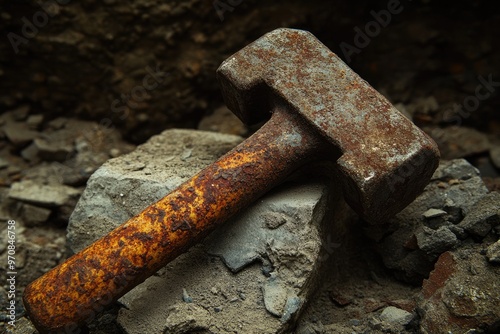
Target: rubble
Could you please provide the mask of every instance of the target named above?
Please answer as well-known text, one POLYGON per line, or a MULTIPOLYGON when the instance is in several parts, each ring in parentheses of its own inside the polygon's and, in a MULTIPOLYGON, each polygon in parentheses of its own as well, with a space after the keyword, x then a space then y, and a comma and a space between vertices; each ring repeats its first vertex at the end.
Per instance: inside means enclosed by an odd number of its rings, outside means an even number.
MULTIPOLYGON (((291 325, 311 296, 318 277, 318 270, 331 250, 322 246, 321 230, 328 215, 329 194, 325 185, 311 181, 301 183, 284 185, 272 191, 242 213, 213 232, 210 236, 119 300, 125 307, 120 310, 117 321, 127 333, 184 333, 188 330, 204 330, 211 333, 245 330, 249 332, 268 333, 282 332, 291 325), (245 313, 245 320, 236 315, 245 313)), ((199 131, 167 130, 139 147, 130 154, 108 161, 93 174, 71 218, 68 228, 68 247, 76 252, 165 195, 241 141, 241 137, 199 131)))
MULTIPOLYGON (((489 194, 476 168, 462 159, 447 161, 442 161, 432 178, 431 182, 417 199, 390 221, 389 230, 387 226, 366 228, 367 235, 376 242, 376 246, 379 251, 386 266, 394 271, 397 278, 410 283, 420 285, 423 279, 427 277, 433 268, 434 262, 441 253, 459 246, 470 234, 464 230, 462 222, 475 216, 474 204, 486 196, 496 198, 497 194, 489 194)), ((488 208, 483 207, 484 212, 489 212, 499 205, 489 201, 488 208)))
POLYGON ((472 245, 449 252, 443 253, 439 258, 434 269, 428 279, 424 280, 421 300, 419 304, 421 319, 421 329, 424 334, 445 333, 461 333, 466 329, 474 329, 479 332, 496 332, 500 315, 500 309, 498 305, 500 301, 500 282, 498 278, 500 274, 500 267, 489 264, 481 253, 481 245, 472 245))
POLYGON ((417 241, 418 248, 428 255, 432 259, 436 259, 439 255, 448 250, 450 250, 458 244, 458 240, 456 236, 450 229, 445 226, 441 226, 436 230, 423 226, 421 230, 420 230, 415 233, 417 241))
POLYGON ((472 236, 480 239, 485 237, 490 232, 492 228, 500 224, 500 192, 492 192, 487 194, 477 202, 474 205, 464 219, 457 225, 462 228, 472 236))

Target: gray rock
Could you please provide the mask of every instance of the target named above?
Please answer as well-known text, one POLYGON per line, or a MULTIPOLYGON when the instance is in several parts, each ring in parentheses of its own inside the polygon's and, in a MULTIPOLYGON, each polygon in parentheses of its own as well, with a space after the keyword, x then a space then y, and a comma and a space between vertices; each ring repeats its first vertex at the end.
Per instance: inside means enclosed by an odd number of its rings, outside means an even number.
POLYGON ((47 221, 49 217, 52 212, 50 209, 36 206, 24 203, 21 207, 21 217, 23 222, 28 226, 34 226, 38 225, 47 221))
MULTIPOLYGON (((208 333, 237 332, 275 333, 284 331, 295 320, 313 291, 325 251, 320 234, 328 215, 328 193, 325 185, 313 183, 284 185, 274 190, 233 219, 217 229, 200 244, 195 246, 120 299, 124 307, 119 311, 118 321, 127 333, 185 333, 198 330, 208 333), (183 289, 189 293, 192 303, 182 301, 183 289)), ((166 194, 241 141, 240 137, 198 131, 168 130, 152 139, 129 154, 110 160, 93 174, 70 220, 68 231, 68 245, 71 250, 78 251, 166 194)))
POLYGON ((411 313, 401 309, 391 306, 387 306, 389 307, 384 308, 380 315, 380 320, 391 324, 396 325, 403 326, 408 324, 413 319, 414 315, 411 313))
POLYGON ((442 253, 446 251, 451 249, 458 244, 458 240, 455 234, 447 228, 448 227, 443 226, 436 230, 423 226, 421 230, 416 232, 416 236, 418 247, 428 255, 432 258, 436 258, 442 253))
POLYGON ((33 143, 38 152, 38 155, 45 161, 62 161, 66 160, 73 150, 73 146, 64 142, 60 141, 55 141, 55 142, 40 138, 36 138, 33 143))
POLYGON ((23 146, 29 143, 35 139, 39 134, 38 132, 30 130, 25 123, 13 122, 8 122, 4 127, 4 132, 10 142, 16 146, 23 146))
POLYGON ((429 184, 417 199, 390 221, 390 226, 372 227, 366 230, 369 237, 376 241, 384 263, 388 268, 393 270, 397 277, 401 280, 420 285, 423 279, 428 276, 433 267, 436 253, 441 249, 449 249, 459 236, 460 240, 465 238, 463 230, 460 226, 452 227, 452 223, 457 223, 471 211, 472 206, 489 192, 481 179, 477 169, 463 159, 449 161, 441 161, 429 184), (443 226, 450 231, 441 231, 447 238, 446 244, 425 235, 421 235, 421 246, 435 255, 430 256, 418 247, 416 235, 418 231, 422 232, 424 226, 429 226, 437 230, 443 226), (436 209, 446 211, 447 215, 427 220, 422 216, 430 209, 436 209), (438 244, 432 247, 434 239, 438 244), (437 223, 434 219, 441 219, 437 223))
POLYGON ((483 238, 490 232, 492 228, 500 224, 500 192, 491 192, 483 197, 478 201, 474 205, 459 225, 461 227, 468 233, 477 238, 483 238))
POLYGON ((491 263, 500 264, 500 240, 498 240, 498 241, 490 245, 487 249, 486 256, 489 262, 491 263))
POLYGON ((447 215, 447 212, 445 211, 444 210, 431 208, 423 213, 422 216, 427 219, 429 219, 439 217, 446 215, 447 215))
POLYGON ((56 207, 65 205, 71 203, 72 199, 80 195, 81 191, 74 188, 62 185, 46 185, 34 182, 30 180, 22 180, 24 181, 14 183, 11 187, 9 193, 9 198, 44 207, 56 207))

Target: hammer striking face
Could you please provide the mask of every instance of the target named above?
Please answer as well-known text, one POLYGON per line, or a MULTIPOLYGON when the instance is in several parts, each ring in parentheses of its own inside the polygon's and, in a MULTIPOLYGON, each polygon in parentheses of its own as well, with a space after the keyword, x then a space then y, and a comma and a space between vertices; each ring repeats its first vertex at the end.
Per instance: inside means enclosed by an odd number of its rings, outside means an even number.
POLYGON ((295 170, 312 160, 332 160, 335 165, 335 174, 350 205, 367 220, 373 222, 383 221, 409 204, 424 188, 438 164, 438 153, 435 143, 395 109, 389 102, 345 65, 341 60, 309 33, 290 29, 278 29, 266 35, 232 56, 221 65, 217 72, 226 103, 245 123, 255 123, 271 115, 269 121, 251 137, 178 188, 93 244, 30 284, 24 292, 24 304, 32 321, 41 332, 70 332, 160 269, 219 225, 283 180, 295 170))

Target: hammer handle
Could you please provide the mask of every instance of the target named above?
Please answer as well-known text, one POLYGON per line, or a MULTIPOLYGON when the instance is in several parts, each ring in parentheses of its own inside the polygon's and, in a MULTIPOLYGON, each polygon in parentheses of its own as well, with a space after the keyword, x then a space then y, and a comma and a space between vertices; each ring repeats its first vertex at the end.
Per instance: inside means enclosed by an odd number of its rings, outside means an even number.
POLYGON ((200 240, 216 227, 280 182, 296 169, 316 156, 323 143, 299 117, 278 109, 273 112, 270 120, 257 132, 238 146, 163 198, 69 259, 33 282, 25 289, 23 300, 31 320, 40 332, 78 333, 80 326, 157 271, 200 240))

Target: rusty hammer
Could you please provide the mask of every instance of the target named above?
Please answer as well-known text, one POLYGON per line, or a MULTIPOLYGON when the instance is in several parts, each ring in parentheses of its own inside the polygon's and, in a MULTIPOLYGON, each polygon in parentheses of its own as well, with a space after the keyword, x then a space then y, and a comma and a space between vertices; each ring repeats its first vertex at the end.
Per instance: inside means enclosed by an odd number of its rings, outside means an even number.
POLYGON ((400 113, 380 94, 356 74, 333 53, 308 32, 289 29, 278 29, 267 34, 224 61, 217 72, 227 106, 245 123, 252 124, 270 118, 262 128, 238 146, 175 190, 125 223, 33 282, 25 289, 23 301, 31 320, 40 332, 74 332, 80 325, 160 269, 220 224, 282 181, 300 167, 314 160, 329 160, 333 162, 333 173, 348 203, 368 222, 383 222, 409 204, 425 187, 438 164, 439 154, 434 142, 400 113))

